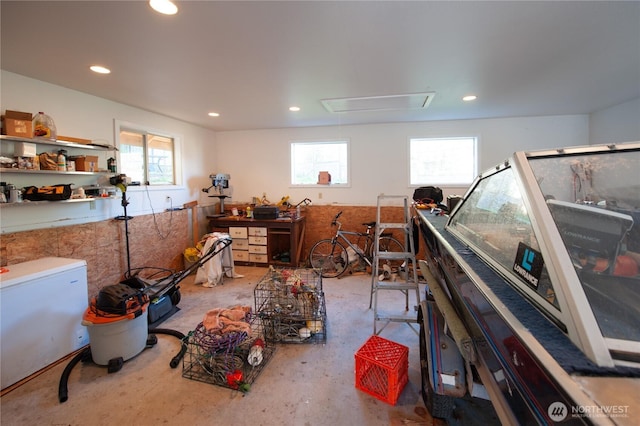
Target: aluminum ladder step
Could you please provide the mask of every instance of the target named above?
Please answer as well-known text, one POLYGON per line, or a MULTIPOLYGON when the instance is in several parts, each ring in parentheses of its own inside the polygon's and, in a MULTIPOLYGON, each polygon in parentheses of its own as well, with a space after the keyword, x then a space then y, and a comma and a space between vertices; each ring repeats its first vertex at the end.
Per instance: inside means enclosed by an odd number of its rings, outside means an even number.
POLYGON ((382 251, 377 252, 378 259, 387 260, 415 260, 415 256, 410 252, 398 252, 382 251))
POLYGON ((378 281, 376 285, 377 289, 384 290, 414 290, 418 284, 412 283, 396 282, 378 281))
POLYGON ((376 316, 376 320, 380 321, 401 322, 405 322, 418 323, 417 316, 413 317, 408 317, 400 315, 396 315, 388 314, 381 312, 379 312, 376 316))
POLYGON ((380 223, 379 225, 380 229, 405 229, 411 224, 403 223, 380 223))

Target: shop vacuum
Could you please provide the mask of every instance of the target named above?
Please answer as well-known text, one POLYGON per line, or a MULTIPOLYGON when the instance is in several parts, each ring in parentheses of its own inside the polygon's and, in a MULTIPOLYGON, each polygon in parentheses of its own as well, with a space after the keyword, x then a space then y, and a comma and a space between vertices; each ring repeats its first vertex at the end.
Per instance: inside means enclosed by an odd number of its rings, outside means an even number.
POLYGON ((196 262, 186 269, 177 273, 168 273, 168 270, 159 268, 140 268, 132 271, 130 267, 128 232, 126 207, 128 203, 125 198, 126 187, 122 184, 124 215, 117 218, 125 221, 126 244, 128 269, 124 280, 117 284, 104 287, 91 301, 83 316, 82 324, 88 328, 90 344, 78 353, 68 364, 62 374, 59 385, 59 402, 65 402, 68 398, 68 379, 71 372, 78 362, 89 362, 108 367, 108 374, 121 370, 124 362, 141 353, 144 349, 152 347, 157 343, 156 333, 176 336, 182 343, 179 353, 170 361, 171 368, 177 368, 187 349, 184 334, 174 330, 157 328, 156 325, 178 310, 176 306, 180 300, 179 283, 198 268, 229 246, 233 240, 229 238, 221 238, 196 262))

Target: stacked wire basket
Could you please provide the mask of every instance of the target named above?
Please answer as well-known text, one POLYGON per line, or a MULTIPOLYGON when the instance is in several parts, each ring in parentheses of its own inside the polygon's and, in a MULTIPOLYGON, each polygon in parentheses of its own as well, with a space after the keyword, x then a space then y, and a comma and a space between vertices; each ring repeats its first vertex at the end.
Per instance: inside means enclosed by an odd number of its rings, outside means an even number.
POLYGON ((201 323, 184 338, 187 348, 183 361, 183 369, 182 376, 186 378, 245 392, 249 390, 251 384, 255 381, 275 352, 275 346, 265 340, 263 322, 257 315, 250 313, 245 319, 250 325, 250 332, 237 332, 222 334, 208 333, 201 323))
POLYGON ((325 343, 327 336, 326 305, 322 285, 322 277, 315 269, 275 268, 270 268, 257 284, 254 291, 255 307, 255 312, 262 322, 266 341, 270 343, 325 343))

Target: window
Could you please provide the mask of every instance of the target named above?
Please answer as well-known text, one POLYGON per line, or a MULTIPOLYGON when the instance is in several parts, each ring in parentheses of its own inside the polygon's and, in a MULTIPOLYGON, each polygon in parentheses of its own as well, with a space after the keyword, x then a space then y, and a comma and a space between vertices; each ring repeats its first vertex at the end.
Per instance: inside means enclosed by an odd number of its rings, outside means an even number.
POLYGON ((318 183, 318 176, 320 171, 328 171, 331 177, 331 184, 348 184, 348 140, 338 140, 334 141, 291 142, 291 185, 314 185, 318 183))
POLYGON ((174 138, 151 133, 143 131, 120 128, 119 139, 120 165, 120 172, 126 174, 131 180, 152 185, 176 185, 175 171, 174 138))
POLYGON ((410 185, 469 185, 477 175, 477 137, 465 137, 463 138, 411 138, 409 142, 410 185))

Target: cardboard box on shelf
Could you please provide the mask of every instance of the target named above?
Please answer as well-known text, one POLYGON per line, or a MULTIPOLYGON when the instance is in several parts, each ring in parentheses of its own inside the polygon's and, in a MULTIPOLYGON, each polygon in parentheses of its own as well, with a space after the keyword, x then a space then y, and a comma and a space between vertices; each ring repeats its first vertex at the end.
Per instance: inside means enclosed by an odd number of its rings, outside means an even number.
POLYGON ((318 177, 318 184, 330 184, 331 182, 331 176, 329 172, 325 171, 320 171, 318 177))
POLYGON ((36 144, 32 143, 22 142, 16 142, 14 150, 14 155, 22 157, 34 157, 37 155, 36 150, 36 144))
POLYGON ((2 118, 3 123, 2 130, 2 134, 10 136, 32 138, 33 136, 32 114, 18 111, 6 110, 5 114, 2 118))
POLYGON ((75 165, 75 170, 78 171, 96 172, 99 170, 98 165, 98 157, 96 156, 82 155, 84 156, 75 156, 69 157, 69 160, 74 161, 75 165))

